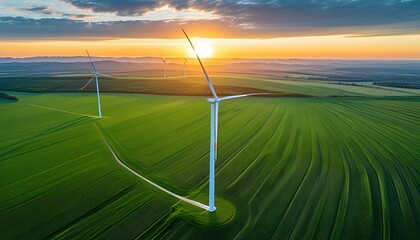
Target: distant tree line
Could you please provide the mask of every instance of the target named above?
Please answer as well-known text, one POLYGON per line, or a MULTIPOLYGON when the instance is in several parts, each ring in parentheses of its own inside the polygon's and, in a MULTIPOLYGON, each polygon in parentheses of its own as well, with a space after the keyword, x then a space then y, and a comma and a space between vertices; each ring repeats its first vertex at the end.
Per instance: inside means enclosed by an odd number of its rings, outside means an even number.
POLYGON ((390 87, 407 88, 416 89, 420 89, 420 81, 411 82, 407 81, 385 81, 381 82, 377 82, 373 83, 375 85, 386 86, 390 87))

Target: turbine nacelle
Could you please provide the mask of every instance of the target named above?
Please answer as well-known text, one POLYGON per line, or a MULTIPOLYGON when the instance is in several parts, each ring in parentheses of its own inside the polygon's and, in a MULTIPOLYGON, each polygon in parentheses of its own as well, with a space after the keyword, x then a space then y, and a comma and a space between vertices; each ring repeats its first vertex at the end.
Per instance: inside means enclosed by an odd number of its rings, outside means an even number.
POLYGON ((221 102, 219 101, 221 101, 218 97, 217 99, 215 98, 209 98, 207 99, 209 103, 221 102))

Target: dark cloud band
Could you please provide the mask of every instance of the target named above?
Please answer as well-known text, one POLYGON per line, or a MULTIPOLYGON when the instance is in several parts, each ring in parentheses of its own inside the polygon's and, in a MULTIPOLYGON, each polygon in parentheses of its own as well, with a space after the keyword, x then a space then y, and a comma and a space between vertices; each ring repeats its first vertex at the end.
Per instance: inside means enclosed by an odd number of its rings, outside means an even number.
POLYGON ((239 25, 240 24, 259 28, 304 27, 354 26, 379 25, 390 24, 404 22, 420 21, 420 0, 409 0, 405 1, 397 0, 291 0, 270 1, 246 0, 241 1, 221 0, 217 1, 213 0, 124 0, 63 0, 79 8, 90 9, 96 12, 111 12, 121 15, 141 15, 146 12, 151 11, 163 6, 168 6, 178 10, 189 9, 195 9, 214 13, 239 25))
MULTIPOLYGON (((137 21, 110 21, 98 23, 66 19, 42 19, 38 20, 19 17, 14 18, 0 17, 0 38, 65 38, 69 37, 78 38, 125 38, 129 37, 172 38, 182 37, 179 31, 180 27, 185 27, 197 36, 203 37, 268 38, 298 36, 331 35, 341 34, 359 36, 420 34, 420 0, 403 1, 397 0, 298 0, 266 1, 245 0, 239 1, 221 0, 217 1, 199 0, 180 0, 170 1, 136 0, 63 0, 78 8, 89 9, 97 13, 110 12, 120 15, 140 15, 163 6, 168 6, 178 10, 193 9, 214 13, 221 18, 213 20, 207 20, 137 21)), ((53 15, 58 15, 46 7, 33 7, 25 10, 53 15)), ((84 16, 72 16, 60 13, 63 18, 83 18, 84 16)))
POLYGON ((343 34, 358 36, 366 36, 419 34, 420 24, 416 22, 395 25, 353 27, 315 27, 297 28, 293 27, 265 28, 239 27, 229 21, 219 20, 170 21, 115 21, 95 23, 91 23, 80 20, 62 19, 29 19, 21 17, 0 17, 0 39, 102 39, 129 38, 183 38, 181 28, 187 29, 193 36, 213 38, 266 38, 308 36, 334 35, 343 34))

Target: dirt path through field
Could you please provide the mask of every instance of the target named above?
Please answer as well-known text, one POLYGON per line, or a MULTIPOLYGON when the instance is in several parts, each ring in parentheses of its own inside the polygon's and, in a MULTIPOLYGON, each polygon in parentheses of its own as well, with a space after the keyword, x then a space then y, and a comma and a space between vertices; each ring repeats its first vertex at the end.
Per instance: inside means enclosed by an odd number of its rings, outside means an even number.
POLYGON ((208 206, 204 204, 198 202, 187 198, 176 194, 162 187, 143 176, 138 173, 129 167, 122 161, 120 160, 107 141, 97 126, 95 124, 95 126, 104 142, 107 146, 111 152, 117 162, 126 169, 139 178, 151 185, 168 194, 180 200, 188 203, 206 210, 208 210, 208 206))

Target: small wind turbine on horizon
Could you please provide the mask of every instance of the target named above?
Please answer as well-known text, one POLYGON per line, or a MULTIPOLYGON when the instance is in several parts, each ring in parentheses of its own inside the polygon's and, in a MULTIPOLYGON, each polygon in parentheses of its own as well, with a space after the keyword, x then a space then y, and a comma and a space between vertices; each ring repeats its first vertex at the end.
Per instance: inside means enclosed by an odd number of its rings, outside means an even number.
POLYGON ((182 29, 192 48, 201 67, 213 96, 213 98, 209 98, 207 102, 210 102, 210 158, 209 183, 209 202, 208 211, 211 212, 215 211, 216 209, 214 201, 215 195, 215 162, 217 159, 217 150, 218 128, 218 122, 219 106, 222 101, 238 98, 257 95, 267 95, 267 93, 258 93, 235 95, 231 96, 219 97, 218 96, 209 77, 193 44, 184 29, 182 29))
POLYGON ((163 60, 164 66, 164 79, 166 79, 166 64, 167 58, 165 58, 165 59, 161 57, 162 62, 163 60))
POLYGON ((186 66, 187 60, 184 55, 184 79, 185 81, 187 77, 186 70, 186 66))
POLYGON ((112 78, 114 78, 110 76, 105 74, 99 73, 96 69, 96 67, 90 56, 88 51, 86 49, 86 52, 87 54, 93 69, 93 77, 80 89, 82 90, 88 86, 92 81, 94 79, 95 79, 96 85, 97 100, 98 108, 98 117, 101 118, 102 118, 102 113, 101 109, 100 96, 98 78, 99 76, 103 76, 112 78))

